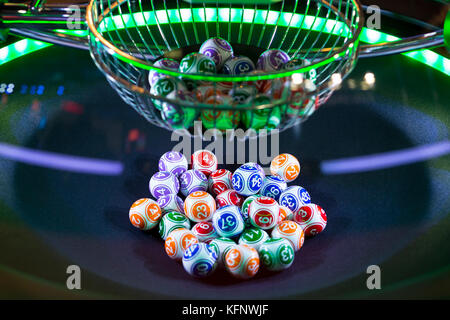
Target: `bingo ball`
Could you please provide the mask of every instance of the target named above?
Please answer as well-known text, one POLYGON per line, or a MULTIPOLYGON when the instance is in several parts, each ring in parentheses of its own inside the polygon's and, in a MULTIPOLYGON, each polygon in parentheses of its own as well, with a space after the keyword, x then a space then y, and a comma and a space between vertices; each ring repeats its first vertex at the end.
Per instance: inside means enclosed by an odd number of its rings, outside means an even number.
POLYGON ((245 225, 239 207, 233 205, 230 205, 217 209, 212 218, 214 228, 219 235, 219 236, 232 238, 238 236, 243 232, 245 225))
POLYGON ((229 170, 223 169, 218 169, 210 174, 208 180, 208 188, 210 192, 211 193, 216 196, 223 192, 232 188, 231 182, 232 174, 229 170))
POLYGON ((171 211, 176 211, 182 213, 184 212, 184 203, 182 199, 178 196, 175 194, 167 194, 169 195, 160 196, 157 200, 157 202, 162 211, 163 214, 167 213, 171 211))
POLYGON ((294 180, 299 176, 300 172, 300 166, 299 162, 296 157, 290 154, 285 153, 277 156, 271 161, 270 170, 272 174, 280 177, 287 182, 290 182, 294 180))
POLYGON ((192 193, 198 191, 206 191, 208 184, 208 179, 203 173, 198 170, 191 169, 181 174, 179 178, 180 182, 180 190, 183 195, 187 196, 192 193))
POLYGON ((237 85, 237 86, 231 89, 229 93, 232 98, 234 104, 241 105, 245 104, 249 104, 252 100, 256 93, 256 89, 252 86, 246 85, 237 85))
POLYGON ((192 245, 186 249, 183 255, 182 262, 184 269, 192 276, 200 278, 208 276, 212 274, 217 267, 217 263, 218 257, 215 251, 212 247, 205 243, 198 243, 192 245))
MULTIPOLYGON (((178 71, 179 67, 179 63, 175 60, 167 58, 164 58, 157 61, 153 64, 154 67, 167 70, 178 71)), ((155 70, 151 70, 149 73, 149 85, 153 87, 158 79, 165 76, 163 73, 159 73, 155 70)))
POLYGON ((275 226, 271 233, 272 238, 276 239, 277 238, 283 238, 290 241, 294 249, 294 251, 298 251, 302 246, 304 242, 304 233, 302 227, 297 223, 293 221, 282 221, 275 226))
POLYGON ((288 207, 280 205, 279 207, 280 209, 279 214, 279 218, 278 222, 280 222, 286 220, 290 220, 292 221, 294 217, 294 215, 293 213, 288 207))
POLYGON ((251 162, 249 162, 245 164, 250 165, 256 167, 261 174, 264 179, 265 177, 265 172, 263 168, 257 163, 251 162))
POLYGON ((263 197, 258 198, 251 202, 249 208, 249 219, 252 225, 259 228, 267 230, 273 228, 277 223, 279 219, 279 206, 277 202, 272 198, 263 196, 263 197))
POLYGON ((188 170, 188 164, 187 160, 184 155, 179 152, 174 151, 170 151, 163 154, 160 159, 158 165, 159 171, 165 171, 173 173, 177 178, 184 172, 188 170))
POLYGON ((210 243, 212 240, 219 237, 214 228, 212 223, 210 222, 199 222, 193 226, 191 230, 200 242, 210 243))
MULTIPOLYGON (((274 107, 272 108, 264 108, 252 110, 246 110, 242 112, 242 122, 245 128, 250 128, 256 130, 264 129, 265 128, 269 130, 276 128, 280 125, 281 121, 281 111, 279 107, 274 107)), ((259 106, 271 104, 271 99, 268 95, 264 94, 257 94, 252 101, 252 105, 259 106)))
POLYGON ((280 205, 288 207, 295 215, 298 211, 302 206, 311 202, 311 198, 309 194, 303 187, 299 186, 292 186, 284 190, 281 195, 279 199, 279 203, 280 205))
MULTIPOLYGON (((172 99, 172 100, 176 99, 179 93, 187 91, 187 87, 182 81, 177 78, 169 77, 161 77, 156 80, 154 85, 150 88, 150 94, 156 96, 160 96, 168 99, 172 99)), ((164 105, 168 103, 155 99, 151 99, 156 109, 162 110, 164 105)))
POLYGON ((266 71, 267 72, 277 71, 281 69, 290 59, 289 55, 285 52, 281 50, 268 50, 263 52, 259 58, 257 62, 257 69, 266 71))
POLYGON ((159 224, 159 233, 162 239, 166 241, 167 237, 173 230, 182 228, 186 229, 190 229, 190 222, 188 218, 183 214, 176 211, 171 211, 164 215, 161 220, 159 224))
POLYGON ((208 177, 213 171, 217 170, 218 162, 217 158, 216 157, 211 151, 207 150, 199 150, 195 151, 191 158, 192 162, 192 169, 195 169, 200 171, 206 175, 208 177))
POLYGON ((225 266, 229 273, 235 277, 241 279, 247 279, 251 278, 256 275, 259 269, 260 264, 258 252, 253 248, 249 246, 244 244, 236 245, 229 249, 225 257, 225 266))
POLYGON ((134 202, 131 207, 129 211, 129 219, 133 226, 139 229, 144 231, 149 230, 155 227, 158 223, 162 216, 161 210, 157 203, 153 200, 148 198, 143 198, 134 202))
POLYGON ((270 197, 278 201, 282 192, 287 188, 287 183, 281 178, 277 176, 266 176, 263 181, 261 189, 260 194, 264 196, 270 197))
POLYGON ((244 197, 240 195, 234 190, 229 189, 219 194, 216 198, 216 203, 218 208, 223 207, 229 205, 234 205, 239 207, 243 204, 244 200, 244 197))
POLYGON ((217 38, 211 38, 205 41, 201 46, 199 50, 200 53, 213 59, 218 71, 222 68, 225 62, 226 61, 233 56, 233 50, 230 44, 224 39, 216 37, 217 38))
POLYGON ((199 53, 190 53, 183 58, 180 63, 179 71, 183 73, 192 74, 202 73, 207 74, 212 74, 216 73, 216 65, 213 59, 206 55, 199 53))
POLYGON ((204 191, 197 191, 192 193, 185 199, 184 206, 184 210, 187 217, 191 220, 197 222, 203 222, 211 220, 213 215, 216 210, 216 204, 214 199, 211 195, 204 191))
POLYGON ((239 244, 245 244, 257 250, 259 250, 260 246, 268 239, 270 238, 266 231, 263 230, 258 228, 250 228, 245 230, 242 234, 239 239, 239 244))
POLYGON ((176 176, 172 173, 162 171, 164 172, 158 172, 154 174, 151 178, 149 182, 149 189, 151 194, 157 199, 162 196, 172 194, 177 194, 180 189, 180 184, 176 176))
POLYGON ((252 60, 247 57, 243 56, 236 56, 229 59, 224 63, 222 71, 224 74, 233 75, 238 75, 250 72, 254 70, 255 70, 255 66, 252 60))
POLYGON ((310 237, 315 235, 321 232, 325 229, 327 222, 327 217, 325 212, 323 208, 318 205, 310 203, 302 206, 294 216, 294 221, 298 223, 303 229, 306 237, 310 237))
POLYGON ((232 178, 232 185, 233 189, 237 191, 240 195, 247 196, 253 195, 259 192, 262 185, 263 177, 260 171, 252 164, 243 164, 233 173, 232 178))
POLYGON ((162 119, 165 123, 169 125, 174 129, 186 129, 191 127, 194 125, 194 121, 198 119, 200 115, 200 111, 196 109, 187 105, 193 105, 197 102, 195 98, 186 92, 182 91, 178 91, 178 100, 183 101, 183 106, 166 103, 162 104, 161 115, 162 119))
POLYGON ((223 266, 224 264, 224 260, 227 253, 236 243, 232 240, 228 238, 224 237, 220 237, 213 240, 209 243, 210 245, 215 251, 218 257, 218 264, 223 266))
MULTIPOLYGON (((240 121, 240 112, 235 110, 220 110, 216 107, 211 108, 203 110, 201 113, 201 117, 203 126, 208 129, 215 128, 224 131, 224 130, 236 128, 240 121)), ((207 98, 203 103, 217 106, 218 105, 230 105, 230 100, 227 96, 215 95, 207 98)))
POLYGON ((287 240, 282 238, 275 239, 269 239, 262 244, 259 249, 259 253, 262 265, 266 268, 271 271, 280 271, 289 268, 292 264, 294 260, 295 253, 291 243, 287 240))
POLYGON ((168 256, 172 259, 177 260, 181 260, 183 256, 184 251, 189 247, 194 244, 198 244, 199 241, 196 237, 190 230, 182 228, 178 228, 169 233, 165 241, 165 250, 168 256))
MULTIPOLYGON (((287 71, 291 71, 292 70, 297 69, 311 65, 311 61, 307 59, 295 59, 289 61, 282 66, 282 69, 287 71)), ((302 74, 303 78, 307 79, 308 80, 315 81, 317 77, 317 73, 316 69, 311 69, 311 70, 306 73, 307 74, 302 74)))
POLYGON ((251 202, 256 199, 263 196, 259 195, 252 195, 254 196, 250 196, 245 199, 241 207, 241 212, 246 226, 250 226, 251 224, 250 222, 248 212, 249 214, 249 207, 251 202))

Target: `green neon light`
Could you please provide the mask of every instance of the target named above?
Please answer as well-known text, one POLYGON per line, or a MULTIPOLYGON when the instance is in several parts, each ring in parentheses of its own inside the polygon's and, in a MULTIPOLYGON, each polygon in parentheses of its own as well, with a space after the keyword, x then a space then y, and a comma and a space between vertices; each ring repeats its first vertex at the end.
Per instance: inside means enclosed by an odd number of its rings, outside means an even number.
POLYGON ((23 39, 0 49, 0 65, 6 64, 6 63, 23 56, 50 46, 52 46, 52 44, 30 39, 23 39))

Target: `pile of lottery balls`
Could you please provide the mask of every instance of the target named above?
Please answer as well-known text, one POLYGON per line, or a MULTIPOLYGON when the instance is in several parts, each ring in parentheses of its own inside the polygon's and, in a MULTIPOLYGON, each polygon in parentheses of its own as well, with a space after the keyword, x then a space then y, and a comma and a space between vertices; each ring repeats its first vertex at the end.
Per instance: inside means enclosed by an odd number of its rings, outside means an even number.
MULTIPOLYGON (((249 82, 212 82, 167 76, 152 69, 148 76, 151 94, 174 100, 214 105, 263 105, 268 104, 273 100, 286 96, 287 78, 249 82)), ((282 70, 288 70, 310 64, 309 60, 291 60, 286 52, 276 49, 267 50, 260 55, 256 63, 244 55, 236 55, 231 45, 224 39, 215 37, 207 40, 201 45, 199 52, 189 53, 179 61, 168 58, 162 58, 154 63, 155 67, 187 74, 201 74, 210 75, 215 74, 236 75, 266 73, 282 70)), ((153 99, 153 104, 161 113, 161 118, 176 129, 191 127, 196 120, 201 120, 204 127, 208 129, 213 128, 221 130, 231 129, 240 126, 257 130, 265 128, 270 129, 277 128, 280 124, 283 116, 293 117, 315 109, 308 107, 316 102, 311 99, 299 105, 293 104, 279 106, 269 109, 240 111, 236 110, 221 110, 215 108, 199 110, 194 108, 176 106, 166 101, 153 99)), ((307 76, 308 80, 315 80, 315 70, 307 76)))
POLYGON ((165 242, 165 251, 171 259, 181 261, 186 272, 196 277, 207 277, 219 266, 224 268, 234 277, 247 279, 256 275, 261 266, 272 271, 278 271, 291 267, 296 253, 302 247, 305 237, 311 237, 323 231, 326 227, 327 219, 325 212, 319 205, 311 203, 311 197, 303 187, 296 185, 288 186, 300 173, 300 163, 292 154, 280 154, 272 160, 270 168, 271 174, 266 176, 263 169, 257 163, 245 163, 233 172, 218 168, 216 156, 208 150, 197 150, 191 157, 191 169, 188 169, 188 161, 181 153, 172 151, 165 153, 159 160, 159 171, 150 178, 149 185, 150 193, 156 200, 148 198, 140 199, 133 203, 129 211, 129 218, 133 226, 142 230, 159 229, 159 234, 165 242))

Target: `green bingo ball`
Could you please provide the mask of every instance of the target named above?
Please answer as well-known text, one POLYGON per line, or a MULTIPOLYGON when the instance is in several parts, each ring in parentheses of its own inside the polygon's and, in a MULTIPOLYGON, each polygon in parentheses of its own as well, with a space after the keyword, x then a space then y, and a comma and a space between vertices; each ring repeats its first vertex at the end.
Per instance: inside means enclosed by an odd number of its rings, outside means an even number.
POLYGON ((260 197, 262 197, 262 195, 253 195, 248 197, 247 197, 244 201, 241 208, 241 211, 243 218, 245 226, 251 226, 251 225, 248 214, 250 203, 254 200, 260 197))
POLYGON ((224 266, 224 262, 225 256, 230 249, 236 244, 234 241, 229 238, 225 237, 221 237, 213 240, 208 244, 215 250, 215 251, 218 257, 218 261, 219 265, 224 266))
MULTIPOLYGON (((150 90, 150 94, 167 98, 168 99, 176 99, 179 92, 187 91, 187 88, 184 83, 180 80, 176 78, 168 77, 162 77, 157 80, 150 90)), ((161 101, 157 99, 152 99, 153 103, 158 110, 162 110, 163 106, 166 102, 161 101)))
POLYGON ((294 260, 294 250, 291 243, 288 240, 280 238, 266 240, 260 247, 258 251, 262 265, 266 268, 271 271, 280 271, 289 268, 292 264, 294 260))
POLYGON ((270 238, 267 232, 261 229, 257 228, 250 228, 245 230, 242 234, 239 239, 239 244, 245 244, 257 250, 259 250, 260 246, 268 239, 270 238))
POLYGON ((159 224, 159 233, 162 239, 164 240, 168 237, 169 233, 176 229, 182 228, 189 229, 190 229, 190 222, 188 218, 183 214, 176 211, 171 211, 164 215, 161 220, 159 224))
MULTIPOLYGON (((200 53, 190 53, 183 58, 180 63, 179 71, 183 73, 190 74, 212 74, 216 73, 216 65, 213 59, 210 57, 200 53)), ((189 79, 184 79, 187 86, 189 90, 193 90, 203 83, 202 81, 198 81, 189 79)))

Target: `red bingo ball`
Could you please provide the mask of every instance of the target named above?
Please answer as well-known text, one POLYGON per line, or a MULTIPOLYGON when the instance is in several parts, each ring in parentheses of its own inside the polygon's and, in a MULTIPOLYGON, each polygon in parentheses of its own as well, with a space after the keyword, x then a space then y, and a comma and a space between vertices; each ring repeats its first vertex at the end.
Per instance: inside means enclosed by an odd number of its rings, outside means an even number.
POLYGON ((231 178, 232 180, 232 174, 229 170, 223 169, 219 169, 211 173, 208 179, 208 186, 210 193, 211 193, 216 196, 223 192, 227 190, 232 189, 231 178))
POLYGON ((267 197, 261 197, 256 199, 250 203, 248 212, 250 221, 253 226, 263 229, 267 230, 272 228, 278 223, 279 219, 279 211, 280 211, 278 203, 273 198, 267 197))
POLYGON ((197 238, 200 242, 204 242, 209 244, 211 241, 219 237, 213 226, 212 222, 199 222, 193 226, 192 231, 191 229, 192 232, 197 238))
POLYGON ((211 151, 207 150, 197 150, 192 156, 191 158, 192 162, 192 169, 196 169, 200 171, 206 175, 208 177, 213 171, 217 170, 218 162, 218 161, 216 157, 211 151))
POLYGON ((216 198, 217 208, 223 207, 229 205, 234 205, 240 207, 241 207, 243 203, 245 198, 237 193, 235 190, 230 189, 223 192, 219 194, 216 198))
POLYGON ((298 223, 303 229, 306 237, 310 237, 315 235, 321 232, 325 229, 327 222, 327 217, 325 212, 323 208, 318 205, 310 203, 305 205, 300 208, 298 212, 294 216, 294 221, 298 223))

